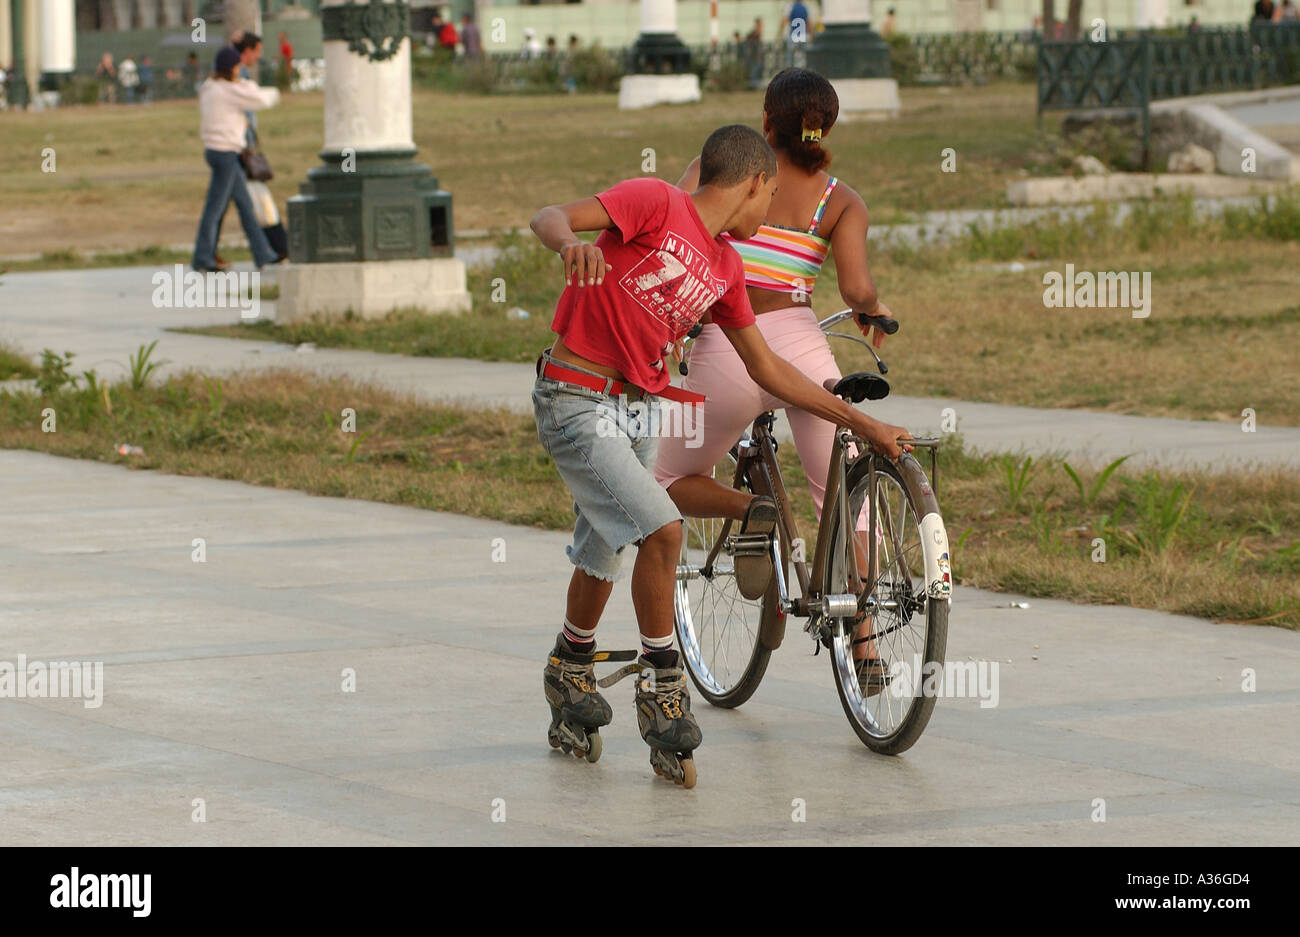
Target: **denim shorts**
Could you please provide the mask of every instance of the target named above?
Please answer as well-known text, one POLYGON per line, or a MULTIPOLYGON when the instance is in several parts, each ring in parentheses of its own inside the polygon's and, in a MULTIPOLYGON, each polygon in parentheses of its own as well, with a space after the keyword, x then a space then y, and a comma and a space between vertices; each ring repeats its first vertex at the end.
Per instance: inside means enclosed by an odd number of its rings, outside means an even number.
POLYGON ((609 417, 620 410, 620 399, 583 386, 538 376, 532 395, 539 440, 554 460, 558 470, 573 497, 576 519, 573 544, 565 550, 573 564, 593 577, 612 582, 618 578, 625 546, 640 542, 664 526, 680 521, 682 517, 663 487, 656 482, 653 471, 658 448, 657 434, 628 433, 625 421, 609 417))

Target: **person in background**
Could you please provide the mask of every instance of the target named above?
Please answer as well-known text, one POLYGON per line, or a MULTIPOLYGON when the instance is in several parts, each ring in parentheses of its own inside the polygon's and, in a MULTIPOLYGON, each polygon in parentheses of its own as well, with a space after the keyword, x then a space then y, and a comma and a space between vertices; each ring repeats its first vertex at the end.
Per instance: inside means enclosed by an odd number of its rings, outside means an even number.
POLYGON ((560 73, 564 81, 565 87, 568 93, 573 94, 577 92, 577 83, 573 67, 574 56, 580 49, 580 40, 576 34, 571 34, 568 39, 566 54, 560 65, 560 73))
MULTIPOLYGON (((262 40, 257 34, 237 29, 231 36, 232 47, 240 54, 239 77, 257 84, 258 65, 262 52, 262 40)), ((257 148, 256 115, 252 109, 245 113, 247 127, 245 148, 257 148)), ((219 244, 221 228, 224 224, 225 207, 217 225, 217 244, 219 244)), ((216 259, 219 266, 227 263, 217 254, 216 259)))
POLYGON ((1295 22, 1300 21, 1300 11, 1292 0, 1284 0, 1280 7, 1275 21, 1295 22))
POLYGON ((139 77, 136 63, 131 56, 127 55, 118 66, 118 77, 124 91, 125 103, 130 104, 135 103, 139 77))
POLYGON ((1274 6, 1272 0, 1256 0, 1254 8, 1253 22, 1271 22, 1273 18, 1274 6))
POLYGON ((764 65, 763 60, 762 35, 762 18, 756 18, 753 27, 745 39, 745 61, 747 66, 750 88, 757 88, 761 86, 764 65))
POLYGON ((435 8, 432 14, 430 24, 430 31, 426 38, 426 45, 431 48, 436 48, 438 40, 440 36, 443 24, 442 16, 439 9, 435 8))
POLYGON ((184 76, 187 86, 197 93, 201 81, 199 60, 197 54, 192 51, 186 57, 184 68, 184 76))
POLYGON ((898 31, 898 24, 894 20, 894 8, 892 6, 885 14, 885 21, 880 28, 880 34, 883 38, 887 39, 898 31))
POLYGON ((482 56, 482 49, 481 38, 478 28, 473 21, 473 15, 467 12, 462 15, 460 35, 466 59, 476 60, 482 56))
POLYGON ((99 103, 116 103, 117 70, 111 53, 106 51, 102 54, 101 59, 96 68, 95 75, 99 82, 99 103))
POLYGON ((454 23, 450 19, 443 23, 438 34, 438 45, 439 49, 449 56, 454 56, 459 39, 454 23))
POLYGON ((230 201, 234 201, 255 262, 258 267, 275 263, 278 259, 260 226, 247 187, 240 155, 247 142, 248 128, 247 113, 275 105, 280 97, 275 88, 262 88, 252 81, 238 76, 242 54, 231 46, 217 52, 213 73, 199 88, 200 135, 204 146, 204 158, 211 170, 210 181, 199 224, 191 264, 196 271, 205 272, 227 269, 229 265, 215 257, 220 221, 230 201))
POLYGON ((785 34, 786 56, 786 67, 793 65, 796 50, 807 45, 811 34, 808 10, 800 0, 794 0, 782 23, 782 27, 785 34))
POLYGON ((153 59, 146 55, 141 55, 139 73, 141 82, 136 90, 136 100, 143 104, 148 104, 153 98, 153 59))
POLYGON ((295 75, 293 63, 294 51, 286 32, 281 31, 278 36, 280 58, 277 67, 277 86, 284 90, 291 90, 295 75))
POLYGON ((1188 28, 1189 35, 1199 32, 1200 28, 1197 16, 1193 15, 1189 23, 1188 28))
POLYGON ((528 27, 523 31, 524 41, 522 50, 527 59, 534 60, 540 57, 542 53, 542 47, 536 37, 535 29, 528 27))

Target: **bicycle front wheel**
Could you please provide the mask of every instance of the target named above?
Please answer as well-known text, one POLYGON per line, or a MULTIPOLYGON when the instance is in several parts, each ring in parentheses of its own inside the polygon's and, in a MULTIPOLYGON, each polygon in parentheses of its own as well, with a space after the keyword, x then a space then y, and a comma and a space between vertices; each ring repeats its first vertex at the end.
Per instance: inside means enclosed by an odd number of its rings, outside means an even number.
MULTIPOLYGON (((734 559, 721 549, 709 565, 706 560, 723 534, 724 518, 684 518, 682 545, 675 585, 675 629, 686 668, 700 694, 712 704, 726 708, 737 708, 753 695, 766 670, 772 649, 764 645, 764 634, 773 634, 774 616, 780 614, 778 591, 775 578, 764 596, 756 600, 745 599, 738 590, 734 574, 734 559)), ((715 468, 715 476, 728 485, 734 481, 736 459, 732 453, 715 468)), ((747 473, 741 481, 742 489, 756 494, 755 486, 747 473)), ((780 555, 779 532, 774 541, 774 558, 780 555)), ((735 534, 739 525, 733 522, 730 532, 735 534)))
POLYGON ((946 646, 950 585, 944 580, 928 582, 926 553, 933 550, 947 564, 947 541, 934 494, 919 463, 907 453, 896 464, 874 456, 856 462, 847 476, 848 515, 855 527, 856 559, 851 567, 837 503, 826 507, 831 510, 830 547, 824 583, 826 594, 856 591, 850 577, 870 578, 861 557, 866 556, 870 459, 875 459, 877 566, 874 613, 860 623, 839 619, 833 632, 831 655, 836 685, 843 709, 860 740, 875 752, 893 755, 909 749, 925 730, 937 699, 933 693, 924 693, 915 675, 942 671, 946 646), (865 688, 853 653, 865 644, 869 656, 879 659, 877 674, 884 679, 865 688))

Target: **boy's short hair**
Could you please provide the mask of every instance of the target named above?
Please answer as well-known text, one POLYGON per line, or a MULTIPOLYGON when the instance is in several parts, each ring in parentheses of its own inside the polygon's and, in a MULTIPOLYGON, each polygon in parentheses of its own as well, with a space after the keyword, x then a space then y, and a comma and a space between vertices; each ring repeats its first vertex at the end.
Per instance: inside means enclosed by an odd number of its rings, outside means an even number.
POLYGON ((701 151, 699 184, 726 187, 733 186, 760 173, 766 173, 770 178, 777 173, 777 161, 775 153, 761 134, 746 125, 734 124, 719 128, 709 135, 701 151))
POLYGON ((257 34, 250 32, 245 32, 232 42, 233 47, 242 53, 261 44, 262 40, 257 34))

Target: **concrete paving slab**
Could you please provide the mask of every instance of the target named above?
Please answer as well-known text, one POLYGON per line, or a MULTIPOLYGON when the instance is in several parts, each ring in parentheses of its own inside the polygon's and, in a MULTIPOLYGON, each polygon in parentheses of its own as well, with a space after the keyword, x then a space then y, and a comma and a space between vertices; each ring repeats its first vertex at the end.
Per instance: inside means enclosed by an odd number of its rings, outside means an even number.
MULTIPOLYGON (((1280 629, 1223 625, 1155 612, 1033 599, 1029 609, 1007 608, 1011 597, 959 587, 953 605, 948 658, 999 661, 999 706, 982 709, 976 699, 944 699, 917 747, 892 760, 869 753, 849 730, 831 683, 829 662, 792 629, 753 700, 737 711, 695 703, 704 733, 698 788, 688 793, 652 778, 625 682, 609 691, 617 712, 599 765, 587 765, 549 750, 538 674, 558 623, 567 577, 564 535, 457 516, 0 450, 0 659, 103 661, 103 705, 92 709, 73 699, 0 699, 0 844, 330 844, 773 843, 1294 844, 1300 834, 1300 763, 1290 745, 1300 708, 1300 635, 1280 629), (190 541, 197 534, 209 542, 209 562, 192 563, 190 541), (507 563, 491 563, 491 540, 506 537, 507 563), (1244 667, 1257 670, 1258 692, 1240 691, 1244 667), (1105 798, 1109 819, 1092 823, 1093 799, 1105 798), (342 692, 343 669, 356 672, 356 693, 342 692), (796 797, 806 801, 806 822, 791 820, 796 797), (205 801, 206 823, 193 822, 194 798, 205 801), (492 822, 493 803, 504 804, 506 822, 492 822)), ((616 589, 602 633, 606 647, 631 646, 636 634, 625 580, 616 589)))
MULTIPOLYGON (((112 269, 7 275, 0 290, 0 336, 35 356, 43 347, 77 352, 74 369, 98 368, 101 376, 115 376, 139 345, 158 340, 155 359, 168 361, 160 375, 193 368, 217 374, 287 367, 327 376, 347 376, 431 401, 453 401, 531 413, 529 396, 534 376, 532 365, 449 358, 423 358, 334 348, 299 354, 286 344, 179 334, 165 329, 182 324, 213 324, 239 321, 237 309, 155 309, 150 302, 152 268, 112 269)), ((1150 418, 1086 411, 1015 407, 942 398, 893 396, 870 406, 873 415, 919 432, 933 432, 942 425, 944 408, 955 409, 958 429, 971 444, 985 451, 1058 452, 1079 461, 1107 462, 1127 453, 1134 464, 1217 467, 1252 464, 1300 467, 1300 428, 1269 426, 1270 414, 1260 413, 1256 432, 1244 433, 1239 423, 1150 418)), ((789 438, 788 422, 778 419, 779 438, 789 438)), ((263 314, 273 315, 273 303, 264 303, 263 314)))

